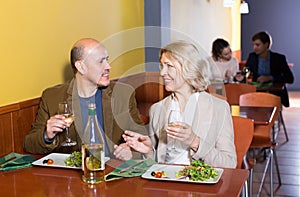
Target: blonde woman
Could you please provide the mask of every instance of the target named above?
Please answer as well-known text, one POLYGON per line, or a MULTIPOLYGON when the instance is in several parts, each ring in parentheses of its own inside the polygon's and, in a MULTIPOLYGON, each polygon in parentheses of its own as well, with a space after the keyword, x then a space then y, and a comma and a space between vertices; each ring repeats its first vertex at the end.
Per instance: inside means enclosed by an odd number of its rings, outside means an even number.
POLYGON ((193 44, 183 41, 179 41, 169 44, 160 50, 160 59, 161 67, 160 74, 164 81, 165 89, 172 92, 171 95, 153 105, 150 110, 149 136, 145 136, 129 131, 125 131, 123 137, 129 146, 149 157, 154 158, 157 162, 161 162, 181 164, 189 164, 191 159, 202 160, 210 165, 217 167, 236 168, 236 155, 234 143, 234 135, 230 110, 228 103, 209 94, 205 90, 208 84, 205 74, 206 64, 200 57, 198 50, 193 44), (174 123, 178 126, 168 126, 168 117, 171 110, 179 110, 183 119, 174 123))

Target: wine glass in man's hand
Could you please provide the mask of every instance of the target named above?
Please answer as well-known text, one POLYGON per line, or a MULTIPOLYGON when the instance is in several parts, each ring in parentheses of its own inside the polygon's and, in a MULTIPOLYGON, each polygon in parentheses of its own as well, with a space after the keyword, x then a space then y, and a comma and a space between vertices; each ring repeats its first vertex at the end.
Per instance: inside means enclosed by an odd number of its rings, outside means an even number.
MULTIPOLYGON (((74 120, 74 116, 71 109, 70 105, 67 104, 69 103, 64 102, 60 102, 58 108, 58 114, 63 115, 65 117, 64 121, 68 123, 70 125, 72 124, 74 120)), ((60 145, 65 146, 74 146, 78 143, 70 138, 69 129, 68 127, 65 128, 66 132, 66 140, 60 145)))

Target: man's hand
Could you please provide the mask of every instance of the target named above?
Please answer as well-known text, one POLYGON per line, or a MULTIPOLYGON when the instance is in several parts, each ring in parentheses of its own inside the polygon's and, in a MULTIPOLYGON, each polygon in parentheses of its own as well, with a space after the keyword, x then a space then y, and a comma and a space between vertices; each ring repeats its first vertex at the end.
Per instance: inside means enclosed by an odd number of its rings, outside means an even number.
POLYGON ((62 115, 55 115, 51 117, 50 118, 47 122, 46 129, 46 138, 49 140, 54 138, 58 132, 63 132, 63 129, 70 125, 66 122, 64 121, 65 117, 62 115))
POLYGON ((257 78, 257 82, 262 82, 262 83, 271 81, 272 80, 272 76, 265 76, 263 75, 257 78))

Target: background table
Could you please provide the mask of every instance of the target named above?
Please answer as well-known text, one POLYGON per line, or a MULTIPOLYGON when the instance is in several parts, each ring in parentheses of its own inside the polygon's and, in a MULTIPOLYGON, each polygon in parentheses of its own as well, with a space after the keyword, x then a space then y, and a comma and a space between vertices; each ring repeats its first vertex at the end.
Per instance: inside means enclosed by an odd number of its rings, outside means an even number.
POLYGON ((245 106, 240 106, 240 116, 242 117, 249 118, 254 120, 254 124, 261 125, 267 125, 271 122, 274 117, 275 111, 276 111, 276 107, 263 107, 245 106))

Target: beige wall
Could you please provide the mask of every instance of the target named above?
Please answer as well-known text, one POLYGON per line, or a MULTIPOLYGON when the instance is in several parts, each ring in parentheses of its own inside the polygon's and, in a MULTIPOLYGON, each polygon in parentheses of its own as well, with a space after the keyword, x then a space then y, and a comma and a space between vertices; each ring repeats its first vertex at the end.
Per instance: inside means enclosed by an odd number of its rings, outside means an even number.
MULTIPOLYGON (((143 48, 135 48, 125 52, 111 53, 114 48, 122 49, 127 47, 128 42, 123 39, 134 39, 142 45, 144 41, 143 32, 140 33, 133 38, 120 36, 124 30, 144 26, 144 5, 143 0, 63 0, 53 0, 49 1, 41 0, 27 0, 23 1, 15 0, 2 0, 0 8, 0 25, 1 29, 0 34, 1 43, 0 48, 0 66, 1 70, 0 75, 0 90, 1 94, 0 101, 0 106, 40 96, 43 89, 50 86, 60 83, 72 76, 72 72, 69 65, 69 51, 73 43, 77 40, 83 37, 92 37, 106 42, 108 46, 108 51, 111 55, 112 67, 111 78, 115 78, 122 75, 130 69, 134 65, 144 64, 144 52, 143 48), (118 42, 114 41, 117 34, 118 42)), ((142 66, 135 69, 134 72, 140 72, 145 70, 142 66)))
POLYGON ((234 7, 228 8, 223 6, 223 0, 183 0, 171 0, 171 30, 172 28, 171 40, 175 40, 179 39, 188 38, 195 41, 202 49, 203 56, 211 56, 211 44, 217 37, 221 37, 227 40, 231 45, 233 51, 240 50, 240 17, 239 8, 240 2, 236 1, 234 7))
MULTIPOLYGON (((24 1, 14 0, 2 0, 0 8, 0 37, 1 41, 0 50, 1 67, 0 78, 0 90, 1 94, 0 101, 0 106, 41 96, 42 89, 63 82, 73 76, 69 64, 69 51, 73 43, 81 37, 93 37, 104 42, 108 49, 112 68, 111 75, 112 79, 127 75, 144 71, 144 34, 143 30, 144 20, 144 0, 138 0, 53 0, 49 1, 29 0, 24 1)), ((230 42, 233 50, 240 50, 240 15, 238 10, 239 2, 232 8, 224 8, 222 4, 223 0, 171 0, 171 40, 176 39, 183 35, 197 41, 202 48, 205 54, 210 55, 212 41, 217 37, 223 37, 230 42)))

